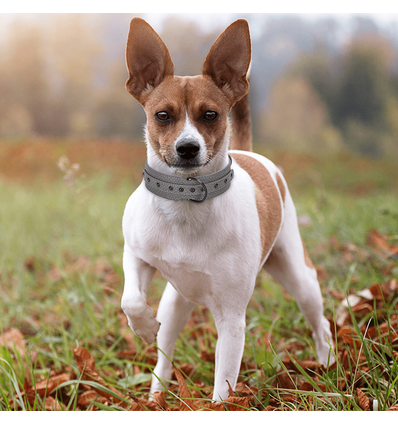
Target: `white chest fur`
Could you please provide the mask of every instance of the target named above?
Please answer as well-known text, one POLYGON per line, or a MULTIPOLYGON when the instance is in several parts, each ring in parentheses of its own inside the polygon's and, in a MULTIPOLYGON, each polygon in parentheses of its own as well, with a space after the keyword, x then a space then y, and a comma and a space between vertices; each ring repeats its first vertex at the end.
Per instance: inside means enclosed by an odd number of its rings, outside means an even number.
POLYGON ((160 198, 148 191, 143 184, 134 192, 127 203, 123 221, 123 229, 125 240, 133 254, 161 272, 180 293, 193 302, 208 305, 212 297, 220 290, 217 282, 226 281, 226 276, 230 274, 230 281, 233 286, 249 279, 243 279, 245 273, 256 274, 260 266, 261 249, 259 223, 255 201, 254 185, 247 173, 235 164, 234 167, 235 175, 229 190, 219 197, 207 201, 203 204, 197 204, 186 201, 171 201, 160 198))

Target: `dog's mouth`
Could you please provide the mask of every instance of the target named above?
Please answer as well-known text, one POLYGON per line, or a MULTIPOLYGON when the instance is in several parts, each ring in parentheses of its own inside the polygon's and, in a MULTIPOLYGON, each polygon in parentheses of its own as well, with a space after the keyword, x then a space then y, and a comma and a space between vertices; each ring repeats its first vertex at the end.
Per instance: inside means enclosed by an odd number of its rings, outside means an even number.
POLYGON ((184 159, 178 158, 172 159, 165 156, 164 159, 163 157, 165 163, 171 168, 182 171, 182 172, 187 171, 191 173, 198 169, 203 167, 209 163, 211 159, 212 158, 207 158, 207 160, 203 162, 198 159, 200 158, 184 159))

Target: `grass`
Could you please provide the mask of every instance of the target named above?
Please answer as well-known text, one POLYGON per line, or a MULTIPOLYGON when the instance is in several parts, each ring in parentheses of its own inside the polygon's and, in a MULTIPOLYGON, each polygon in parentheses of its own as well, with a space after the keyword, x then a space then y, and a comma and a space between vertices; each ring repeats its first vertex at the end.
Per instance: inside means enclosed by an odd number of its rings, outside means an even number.
MULTIPOLYGON (((156 350, 133 336, 120 309, 123 284, 121 219, 127 198, 138 183, 144 156, 144 148, 121 143, 90 142, 73 143, 44 141, 33 144, 0 144, 3 161, 0 183, 0 318, 0 410, 99 410, 154 409, 147 398, 151 373, 156 362, 156 350), (57 161, 62 154, 81 165, 68 184, 63 178, 71 164, 62 171, 57 168, 57 161), (86 361, 81 361, 78 352, 87 349, 86 361), (19 163, 19 173, 11 165, 19 163)), ((246 343, 237 392, 224 407, 258 410, 363 410, 368 402, 370 409, 387 410, 398 403, 397 324, 398 290, 385 291, 346 310, 347 315, 342 325, 335 324, 341 313, 341 295, 356 294, 367 287, 377 292, 375 284, 385 285, 398 277, 397 254, 385 252, 369 242, 369 231, 377 229, 392 249, 398 245, 398 204, 396 188, 398 177, 394 161, 373 161, 346 155, 310 155, 271 151, 268 156, 283 167, 300 216, 307 216, 307 225, 301 227, 302 236, 320 276, 326 314, 333 322, 338 361, 335 368, 322 369, 315 365, 315 349, 310 330, 294 301, 264 273, 259 275, 256 289, 247 311, 246 343), (361 390, 366 400, 360 402, 361 390)), ((165 397, 166 408, 209 408, 204 402, 212 391, 216 337, 214 324, 208 312, 198 307, 177 343, 174 364, 184 377, 185 385, 175 375, 165 397)), ((156 309, 165 281, 157 274, 148 294, 149 303, 156 309)))

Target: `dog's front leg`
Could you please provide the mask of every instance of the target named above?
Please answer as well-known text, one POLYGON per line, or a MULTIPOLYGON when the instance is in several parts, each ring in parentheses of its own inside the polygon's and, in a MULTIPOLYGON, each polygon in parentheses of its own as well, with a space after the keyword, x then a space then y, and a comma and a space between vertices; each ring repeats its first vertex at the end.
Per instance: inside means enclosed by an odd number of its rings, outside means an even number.
POLYGON ((245 335, 245 310, 241 311, 231 310, 229 314, 224 312, 221 317, 213 314, 218 334, 218 339, 216 347, 215 370, 215 381, 214 386, 213 399, 217 401, 224 399, 228 397, 228 381, 232 388, 235 388, 241 364, 241 361, 244 349, 245 335))
MULTIPOLYGON (((190 317, 195 304, 189 301, 185 298, 168 283, 162 296, 159 306, 157 316, 158 321, 162 324, 157 337, 157 343, 159 348, 158 353, 158 361, 154 371, 155 376, 152 381, 151 390, 151 394, 157 391, 162 391, 164 386, 162 382, 171 379, 171 370, 172 366, 171 361, 173 357, 175 343, 179 334, 186 324, 190 317)), ((167 386, 167 381, 163 383, 167 386)))
POLYGON ((128 319, 128 323, 133 332, 147 343, 151 343, 155 340, 160 324, 156 319, 154 311, 147 305, 146 300, 147 290, 156 270, 147 263, 133 255, 127 245, 125 245, 123 257, 123 266, 125 278, 125 284, 121 304, 122 308, 128 319))

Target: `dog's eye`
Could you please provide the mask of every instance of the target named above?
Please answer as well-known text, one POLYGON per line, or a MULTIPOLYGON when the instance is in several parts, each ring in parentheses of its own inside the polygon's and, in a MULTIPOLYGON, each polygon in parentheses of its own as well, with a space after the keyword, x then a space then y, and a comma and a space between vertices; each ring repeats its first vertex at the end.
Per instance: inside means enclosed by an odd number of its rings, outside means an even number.
POLYGON ((204 120, 208 122, 212 122, 216 120, 218 116, 217 112, 213 111, 207 111, 204 115, 204 120))
POLYGON ((160 111, 155 114, 155 118, 156 117, 158 121, 162 122, 166 122, 171 120, 170 115, 165 111, 160 111))

